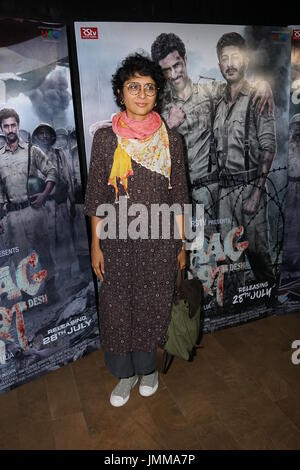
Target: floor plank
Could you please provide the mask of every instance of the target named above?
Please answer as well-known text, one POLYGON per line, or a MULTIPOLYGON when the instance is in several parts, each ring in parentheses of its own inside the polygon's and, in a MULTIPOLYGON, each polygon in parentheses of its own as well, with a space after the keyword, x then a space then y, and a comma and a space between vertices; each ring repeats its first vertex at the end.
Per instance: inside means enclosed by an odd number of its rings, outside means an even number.
POLYGON ((233 328, 206 334, 193 362, 189 363, 175 359, 167 375, 161 376, 158 392, 150 398, 141 397, 138 392, 138 385, 132 390, 129 402, 123 408, 113 408, 109 402, 110 393, 117 381, 107 370, 104 363, 104 354, 101 350, 19 387, 0 396, 0 449, 174 449, 190 450, 201 449, 300 449, 300 409, 299 404, 300 382, 300 366, 291 364, 292 341, 300 338, 300 314, 276 315, 233 328))

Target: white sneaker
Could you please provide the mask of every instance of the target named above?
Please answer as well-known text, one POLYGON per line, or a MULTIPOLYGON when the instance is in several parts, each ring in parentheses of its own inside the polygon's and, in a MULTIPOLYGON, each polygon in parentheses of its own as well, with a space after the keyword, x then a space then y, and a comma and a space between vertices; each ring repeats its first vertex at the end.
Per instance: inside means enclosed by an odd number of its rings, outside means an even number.
POLYGON ((156 391, 158 387, 158 371, 156 371, 151 374, 143 376, 142 377, 139 388, 139 392, 141 396, 147 397, 153 395, 156 391))
POLYGON ((132 388, 135 386, 138 381, 138 377, 136 374, 135 376, 121 379, 117 385, 113 390, 110 397, 110 401, 111 405, 116 407, 120 407, 126 404, 130 397, 130 393, 132 388))

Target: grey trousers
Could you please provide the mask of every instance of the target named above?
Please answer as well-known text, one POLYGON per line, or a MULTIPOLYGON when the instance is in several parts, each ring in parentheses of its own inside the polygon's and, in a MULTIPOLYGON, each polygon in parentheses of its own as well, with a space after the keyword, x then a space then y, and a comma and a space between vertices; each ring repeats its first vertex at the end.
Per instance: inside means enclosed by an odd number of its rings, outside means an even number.
POLYGON ((131 352, 125 355, 121 355, 108 352, 104 350, 104 356, 105 364, 108 369, 115 377, 120 378, 126 378, 130 377, 134 375, 147 375, 155 371, 155 365, 156 349, 150 352, 137 351, 131 352))

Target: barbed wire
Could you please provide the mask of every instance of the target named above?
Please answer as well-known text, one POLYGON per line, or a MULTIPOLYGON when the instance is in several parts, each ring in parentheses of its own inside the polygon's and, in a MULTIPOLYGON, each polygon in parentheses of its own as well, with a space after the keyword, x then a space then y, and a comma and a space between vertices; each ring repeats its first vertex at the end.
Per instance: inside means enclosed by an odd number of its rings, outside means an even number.
MULTIPOLYGON (((238 225, 243 225, 245 233, 247 229, 255 220, 260 212, 265 209, 271 202, 275 205, 277 214, 275 238, 272 235, 272 246, 270 246, 270 251, 276 255, 273 263, 272 261, 272 267, 275 279, 277 284, 280 274, 281 260, 281 255, 283 250, 284 236, 284 230, 285 218, 283 210, 284 202, 286 198, 286 190, 288 186, 288 180, 282 187, 278 188, 272 179, 270 174, 287 171, 287 166, 278 166, 270 170, 267 174, 263 172, 252 179, 248 182, 237 184, 227 191, 225 195, 219 196, 221 188, 219 186, 217 198, 214 196, 214 192, 209 188, 213 185, 218 184, 218 181, 211 183, 202 184, 201 188, 206 188, 210 197, 212 203, 204 207, 204 214, 211 218, 215 213, 219 219, 219 206, 222 200, 226 199, 235 193, 236 197, 232 212, 231 221, 231 230, 234 226, 234 222, 238 225), (248 220, 245 226, 239 219, 236 208, 238 204, 241 203, 241 199, 245 190, 249 191, 249 186, 260 189, 262 192, 261 198, 266 198, 265 203, 260 205, 252 216, 248 216, 248 220), (262 176, 266 179, 264 189, 257 182, 262 176), (279 196, 283 193, 282 200, 279 196)), ((230 283, 235 287, 241 286, 241 272, 230 271, 230 283)), ((243 271, 253 271, 250 264, 250 268, 243 271)), ((220 225, 218 225, 216 230, 220 231, 220 225)), ((222 244, 224 241, 221 236, 222 244)), ((267 217, 267 224, 269 222, 267 217)))

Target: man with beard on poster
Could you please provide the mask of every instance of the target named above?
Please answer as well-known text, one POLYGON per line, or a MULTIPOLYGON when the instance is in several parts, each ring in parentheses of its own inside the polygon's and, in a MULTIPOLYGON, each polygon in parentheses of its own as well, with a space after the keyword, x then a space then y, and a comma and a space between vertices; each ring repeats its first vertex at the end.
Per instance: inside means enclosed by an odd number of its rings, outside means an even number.
MULTIPOLYGON (((160 65, 168 84, 166 88, 162 105, 162 115, 170 129, 174 128, 184 137, 187 150, 188 162, 188 171, 190 182, 192 199, 196 202, 204 204, 205 219, 217 219, 218 178, 217 161, 215 151, 214 137, 212 132, 216 105, 223 95, 225 83, 212 79, 207 79, 207 84, 201 83, 193 83, 187 72, 187 55, 185 46, 182 40, 174 33, 161 33, 151 45, 151 55, 153 60, 160 65)), ((257 105, 258 112, 262 112, 267 102, 271 112, 273 108, 273 100, 271 88, 267 82, 259 82, 252 102, 257 105)))
POLYGON ((56 302, 58 298, 55 287, 55 281, 54 264, 49 249, 50 244, 48 235, 47 220, 44 204, 48 196, 55 185, 57 178, 56 169, 41 150, 33 145, 29 150, 28 145, 19 138, 19 127, 20 119, 18 114, 14 109, 4 108, 0 112, 0 126, 6 138, 6 143, 0 151, 0 217, 3 217, 4 204, 6 203, 7 216, 5 221, 0 220, 0 229, 8 231, 7 237, 12 247, 18 247, 18 252, 13 254, 13 260, 16 266, 26 256, 32 253, 32 249, 36 252, 43 269, 47 270, 47 277, 45 286, 49 302, 56 302), (40 173, 45 177, 44 189, 36 187, 35 193, 31 194, 29 188, 29 177, 36 177, 35 181, 38 183, 40 173))
POLYGON ((56 133, 53 127, 46 123, 42 123, 37 126, 33 132, 32 137, 33 142, 40 147, 55 168, 57 173, 57 182, 47 199, 45 206, 48 214, 48 228, 50 236, 50 248, 56 265, 56 269, 59 274, 59 284, 63 283, 71 278, 71 263, 77 260, 73 244, 72 237, 73 231, 72 222, 76 214, 75 200, 73 182, 71 171, 65 152, 60 148, 53 148, 56 141, 56 133), (70 208, 68 205, 69 200, 70 208))
MULTIPOLYGON (((213 132, 213 127, 217 103, 222 98, 226 83, 211 79, 206 79, 206 83, 193 83, 188 74, 187 65, 188 61, 185 44, 175 33, 161 33, 155 40, 151 47, 152 59, 161 66, 168 85, 165 91, 162 106, 162 115, 170 129, 174 128, 184 137, 187 153, 188 172, 193 203, 204 204, 205 231, 204 250, 194 245, 194 249, 190 258, 190 264, 195 276, 199 277, 203 281, 205 292, 213 295, 209 286, 210 272, 218 268, 215 254, 209 255, 213 242, 212 238, 218 230, 217 220, 218 222, 219 171, 213 132)), ((271 88, 267 81, 258 81, 255 85, 255 93, 253 97, 253 104, 256 108, 258 113, 264 112, 267 103, 269 112, 273 111, 274 102, 271 88)), ((215 298, 219 304, 219 297, 218 292, 215 298)), ((198 221, 194 220, 196 226, 198 221)))
MULTIPOLYGON (((268 202, 266 190, 266 182, 274 157, 276 148, 275 120, 273 115, 268 114, 265 109, 260 115, 255 109, 252 100, 254 89, 244 77, 249 63, 246 41, 241 35, 235 32, 223 34, 217 44, 217 53, 220 70, 227 83, 223 96, 217 106, 214 126, 219 174, 219 194, 218 217, 222 219, 232 219, 232 227, 227 224, 220 225, 221 239, 224 241, 228 232, 233 226, 241 227, 241 233, 249 245, 245 252, 251 267, 255 280, 259 282, 268 282, 268 288, 273 287, 275 283, 269 241, 268 202)), ((229 292, 229 283, 238 295, 238 287, 244 285, 244 271, 238 271, 236 278, 240 286, 233 286, 233 278, 231 274, 226 274, 228 282, 224 288, 224 292, 229 292)), ((276 289, 272 288, 273 297, 276 289)), ((226 301, 230 300, 229 294, 226 301)))

